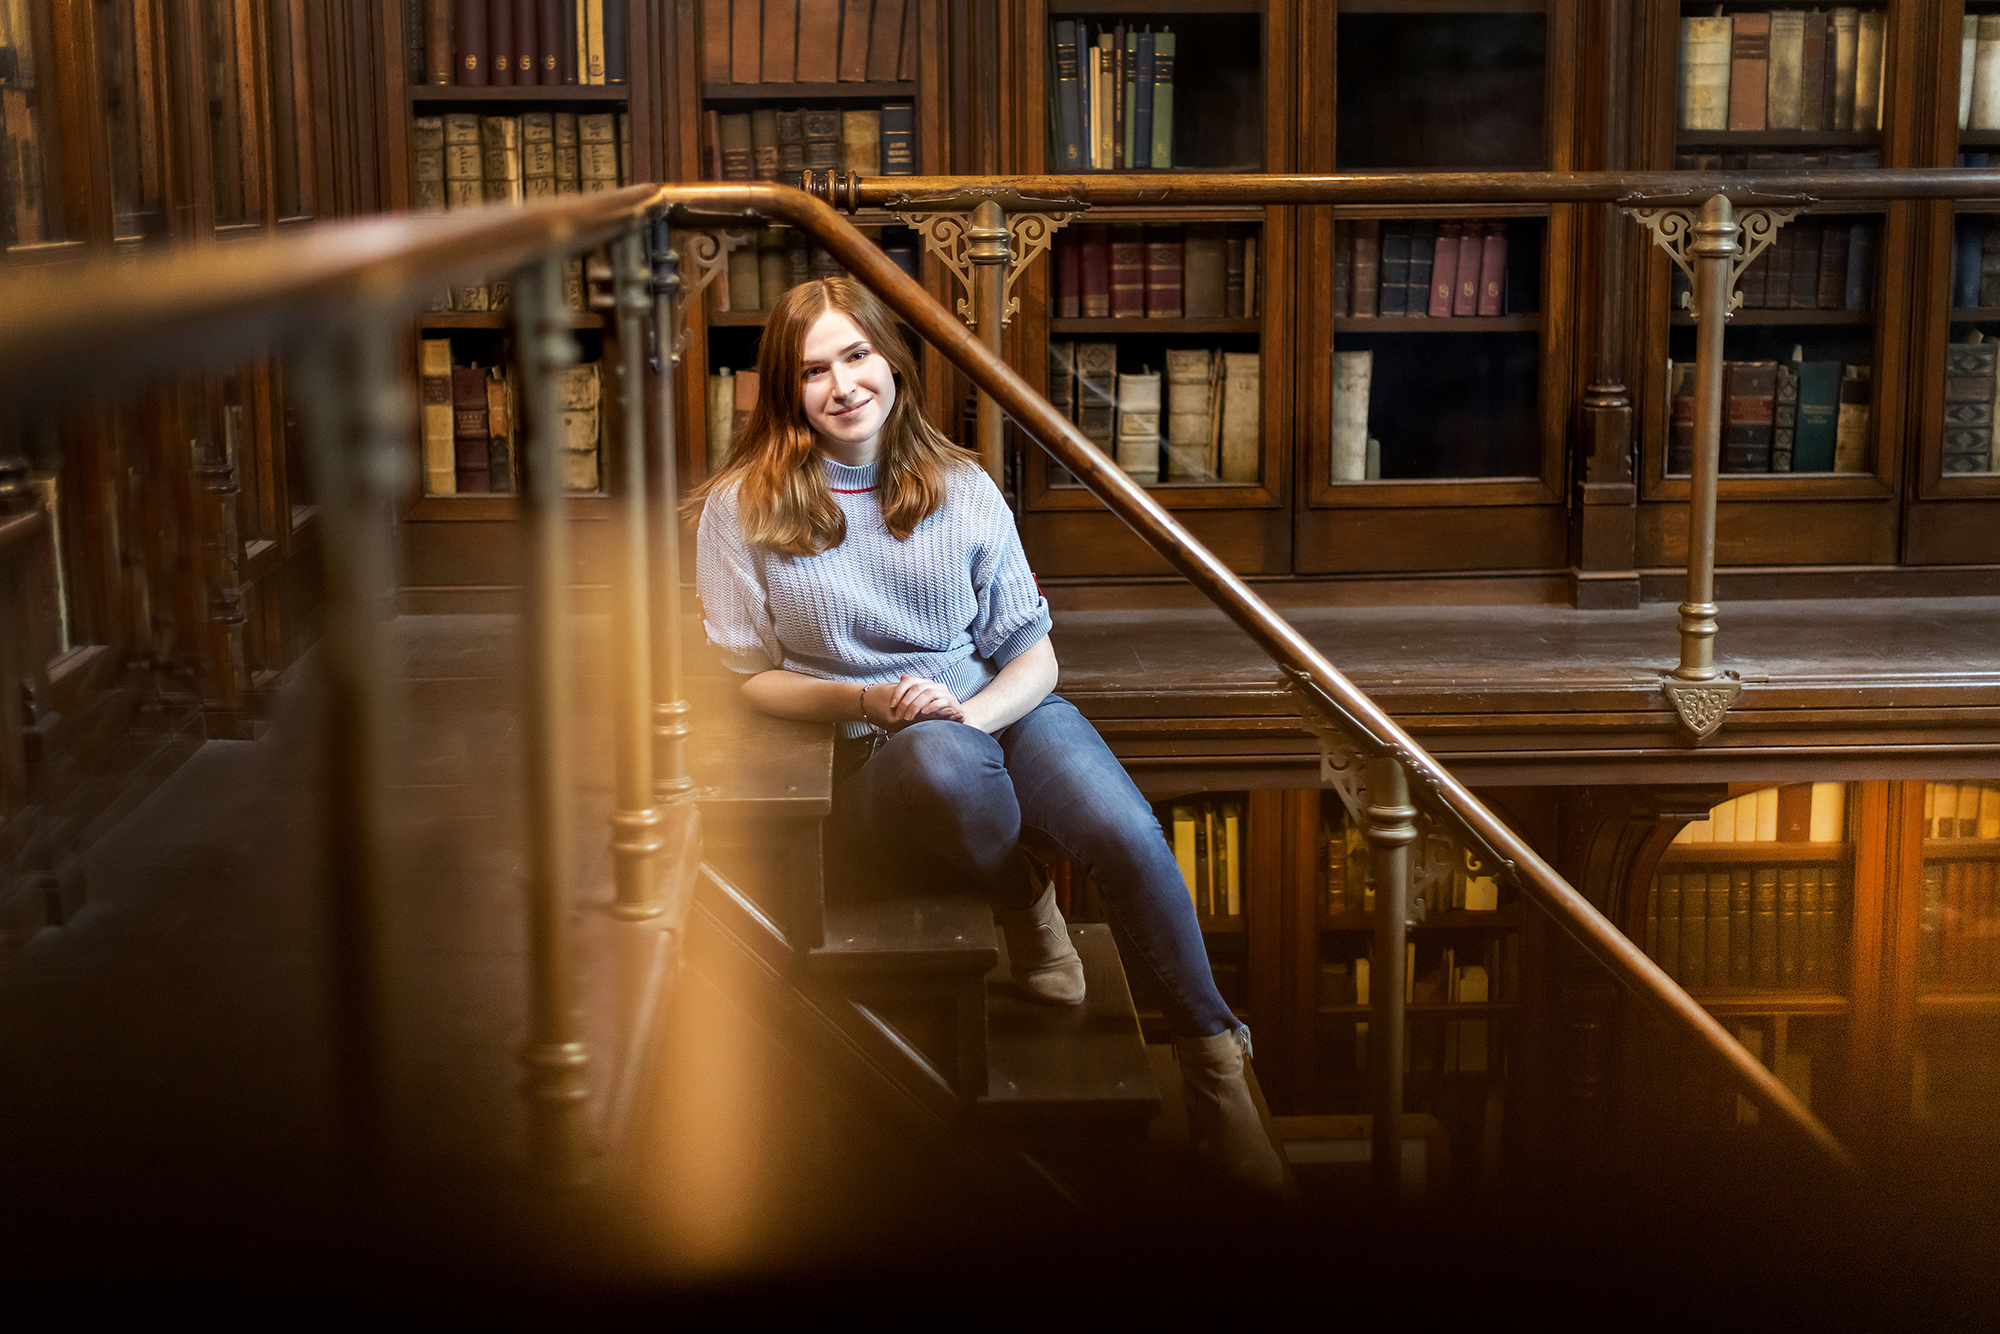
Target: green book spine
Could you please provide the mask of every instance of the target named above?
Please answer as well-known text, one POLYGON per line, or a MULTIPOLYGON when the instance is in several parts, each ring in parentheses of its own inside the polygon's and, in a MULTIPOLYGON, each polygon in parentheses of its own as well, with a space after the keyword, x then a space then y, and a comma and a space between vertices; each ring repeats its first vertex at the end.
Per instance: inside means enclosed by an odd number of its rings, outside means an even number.
POLYGON ((1155 77, 1153 101, 1153 135, 1150 165, 1156 168, 1173 167, 1174 84, 1173 75, 1176 39, 1171 31, 1162 31, 1154 35, 1155 59, 1155 77))
POLYGON ((1800 903, 1798 952, 1799 962, 1798 986, 1817 987, 1827 984, 1822 975, 1821 941, 1822 913, 1822 869, 1809 867, 1800 869, 1799 878, 1800 903))
POLYGON ((1778 889, 1777 949, 1778 953, 1778 982, 1780 986, 1790 988, 1800 986, 1801 964, 1799 953, 1801 893, 1800 874, 1798 868, 1785 868, 1779 871, 1778 889))
POLYGON ((1757 868, 1752 873, 1751 900, 1751 946, 1750 969, 1752 987, 1773 988, 1778 984, 1778 871, 1774 868, 1757 868))
POLYGON ((1840 368, 1838 362, 1801 362, 1795 364, 1799 379, 1796 428, 1791 467, 1792 472, 1824 472, 1833 470, 1839 406, 1840 368))
POLYGON ((1681 979, 1680 935, 1681 925, 1681 875, 1671 873, 1658 875, 1654 894, 1657 904, 1658 938, 1658 952, 1654 959, 1671 978, 1681 979))
POLYGON ((1820 981, 1823 986, 1838 988, 1844 971, 1841 966, 1843 939, 1841 925, 1844 917, 1846 890, 1841 871, 1835 867, 1825 867, 1820 873, 1820 926, 1818 940, 1820 981))
POLYGON ((1680 902, 1681 908, 1679 939, 1680 957, 1680 979, 1684 988, 1691 990, 1699 989, 1709 984, 1706 948, 1706 889, 1705 876, 1697 874, 1683 874, 1681 878, 1680 902))
POLYGON ((1707 874, 1707 947, 1707 985, 1713 989, 1730 985, 1730 876, 1725 872, 1707 874))
POLYGON ((1123 124, 1124 128, 1122 162, 1128 170, 1136 162, 1135 149, 1138 98, 1137 91, 1137 74, 1139 45, 1137 32, 1136 28, 1127 30, 1125 52, 1125 82, 1122 90, 1123 102, 1123 124))
POLYGON ((1729 883, 1730 980, 1732 985, 1743 987, 1751 984, 1751 874, 1748 868, 1738 868, 1726 873, 1729 883))

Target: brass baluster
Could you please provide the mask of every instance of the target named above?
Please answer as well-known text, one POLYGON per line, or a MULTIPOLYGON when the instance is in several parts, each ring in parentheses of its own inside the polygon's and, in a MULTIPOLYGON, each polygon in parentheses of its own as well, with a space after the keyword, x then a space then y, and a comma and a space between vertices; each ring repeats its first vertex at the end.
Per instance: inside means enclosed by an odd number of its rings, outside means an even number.
POLYGON ((395 358, 402 341, 399 322, 372 312, 306 349, 295 363, 299 401, 315 483, 325 597, 318 657, 325 682, 326 812, 332 1043, 345 1149, 359 1190, 370 1191, 385 1168, 390 1136, 387 1048, 392 1023, 387 988, 387 807, 389 742, 396 707, 384 623, 393 613, 395 500, 415 409, 395 358))
POLYGON ((586 1116, 588 1054, 578 1027, 576 966, 573 955, 569 805, 572 794, 569 755, 568 535, 560 458, 561 409, 557 377, 580 358, 562 298, 562 259, 552 257, 521 270, 515 277, 515 332, 525 423, 523 510, 529 549, 524 621, 526 705, 525 736, 528 824, 530 1036, 523 1050, 531 1173, 551 1185, 574 1185, 587 1180, 591 1165, 586 1116))
POLYGON ((681 289, 680 252, 674 247, 672 228, 663 213, 653 224, 653 325, 656 353, 656 423, 649 449, 648 498, 651 563, 651 617, 653 673, 654 800, 661 807, 684 801, 692 792, 693 781, 688 772, 685 747, 691 731, 679 639, 681 608, 675 385, 679 357, 674 306, 681 289))
POLYGON ((1417 834, 1406 776, 1401 762, 1391 756, 1367 760, 1364 833, 1371 846, 1375 901, 1375 917, 1370 976, 1370 1049, 1372 1134, 1371 1181, 1377 1204, 1384 1208, 1400 1207, 1406 1027, 1406 950, 1410 886, 1410 853, 1417 834))
MULTIPOLYGON (((1005 296, 1012 252, 1007 214, 999 203, 987 198, 974 207, 966 234, 966 258, 972 267, 975 321, 980 339, 997 357, 1002 351, 1005 296)), ((990 394, 981 388, 977 395, 976 439, 983 464, 996 485, 1004 487, 1003 456, 1004 412, 990 394)))
POLYGON ((616 915, 631 918, 654 916, 661 910, 657 881, 657 856, 662 846, 661 817, 654 805, 651 724, 653 686, 649 629, 649 556, 647 466, 642 386, 645 353, 643 320, 652 307, 644 234, 636 228, 613 244, 618 448, 610 452, 607 487, 613 496, 619 535, 613 584, 613 733, 617 807, 612 816, 616 915))

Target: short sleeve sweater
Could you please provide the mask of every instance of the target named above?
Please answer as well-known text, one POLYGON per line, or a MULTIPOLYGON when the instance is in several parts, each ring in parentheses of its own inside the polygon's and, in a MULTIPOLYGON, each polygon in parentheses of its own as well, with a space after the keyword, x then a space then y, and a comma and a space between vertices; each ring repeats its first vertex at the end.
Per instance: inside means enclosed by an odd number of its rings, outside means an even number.
MULTIPOLYGON (((1052 623, 1020 544, 1011 514, 992 480, 976 465, 959 465, 949 473, 945 503, 900 541, 884 525, 876 494, 876 464, 853 468, 822 457, 829 488, 846 518, 847 534, 840 546, 803 558, 748 543, 740 532, 737 486, 721 485, 710 494, 700 522, 697 546, 697 582, 706 634, 727 667, 747 675, 779 667, 817 678, 862 684, 895 681, 905 672, 937 681, 964 701, 985 687, 1004 666, 1047 634, 1052 623)), ((843 735, 865 734, 866 723, 843 723, 843 735)))

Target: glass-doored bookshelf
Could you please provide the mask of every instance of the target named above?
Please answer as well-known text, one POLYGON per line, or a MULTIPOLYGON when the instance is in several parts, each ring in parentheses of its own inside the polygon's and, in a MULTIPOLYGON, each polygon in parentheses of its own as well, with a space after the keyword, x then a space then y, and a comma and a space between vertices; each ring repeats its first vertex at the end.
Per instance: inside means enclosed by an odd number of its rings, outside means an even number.
MULTIPOLYGON (((1649 885, 1628 906, 1624 927, 1655 962, 1707 1009, 1811 1108, 1823 1117, 1840 1104, 1849 1037, 1856 909, 1853 801, 1847 783, 1823 782, 1759 787, 1733 796, 1681 830, 1663 855, 1649 885)), ((1705 1111, 1728 1123, 1755 1124, 1756 1113, 1748 1104, 1716 1092, 1705 1111)))
POLYGON ((71 75, 57 62, 51 6, 44 0, 0 7, 0 150, 4 150, 4 166, 0 166, 0 250, 9 261, 58 257, 85 236, 81 219, 69 219, 65 212, 65 127, 62 112, 62 79, 71 75))
MULTIPOLYGON (((1070 221, 1016 289, 1023 306, 1010 333, 1010 357, 1081 430, 1240 572, 1277 574, 1290 568, 1291 420, 1291 208, 1219 207, 1192 202, 1173 206, 1096 208, 1070 221)), ((1030 0, 1019 7, 1019 29, 1032 45, 1021 52, 1014 169, 1027 173, 1113 171, 1125 174, 1284 172, 1294 170, 1295 70, 1281 39, 1295 22, 1292 0, 1178 0, 1101 4, 1030 0)), ((1021 533, 1039 572, 1046 577, 1153 574, 1164 567, 1132 534, 1043 452, 1015 433, 1008 442, 1024 507, 1021 533)))
POLYGON ((1992 1139, 2000 1106, 2000 780, 1925 783, 1921 872, 1917 901, 1917 967, 1909 1113, 1914 1122, 1943 1136, 1992 1139))
MULTIPOLYGON (((391 208, 431 211, 606 190, 654 177, 659 152, 647 78, 650 7, 632 0, 602 0, 609 45, 615 48, 622 16, 625 58, 605 50, 603 29, 543 31, 527 19, 533 6, 492 7, 490 18, 517 8, 517 21, 508 33, 488 28, 482 76, 468 75, 468 39, 452 6, 411 7, 383 0, 381 15, 390 55, 402 55, 400 117, 385 117, 385 200, 391 208), (532 73, 499 69, 500 57, 533 47, 532 73), (435 12, 451 24, 438 35, 421 26, 435 12), (432 56, 448 51, 449 77, 433 66, 432 56)), ((410 520, 494 521, 516 514, 520 460, 512 438, 520 398, 513 379, 511 284, 503 280, 440 293, 421 316, 409 350, 415 378, 432 410, 448 379, 455 413, 476 410, 473 379, 484 377, 488 403, 488 464, 483 477, 470 448, 461 440, 448 471, 439 444, 417 433, 418 467, 404 514, 410 520), (422 363, 427 347, 435 359, 438 348, 449 348, 450 366, 422 363)), ((583 359, 565 390, 565 431, 595 435, 593 442, 565 440, 565 477, 580 514, 594 514, 603 503, 605 400, 612 388, 602 371, 604 317, 588 307, 580 259, 569 264, 564 290, 583 359)), ((447 537, 414 528, 405 532, 419 566, 441 551, 461 576, 500 575, 504 541, 497 529, 482 540, 467 530, 447 537)))
MULTIPOLYGON (((1561 462, 1570 391, 1565 322, 1548 317, 1573 305, 1574 210, 1536 205, 1382 206, 1306 209, 1301 239, 1302 345, 1313 350, 1301 368, 1302 423, 1297 568, 1302 573, 1475 570, 1555 567, 1566 560, 1561 462)), ((1332 70, 1307 82, 1303 171, 1501 171, 1569 169, 1578 12, 1571 0, 1523 3, 1340 0, 1323 3, 1303 57, 1308 70, 1332 70)))
MULTIPOLYGON (((1784 225, 1739 281, 1740 305, 1725 327, 1725 413, 1716 558, 1724 565, 1893 561, 1896 557, 1896 486, 1900 467, 1908 286, 1882 277, 1901 270, 1912 238, 1910 204, 1862 200, 1811 209, 1784 225)), ((1648 94, 1641 105, 1643 168, 1686 170, 1839 171, 1908 164, 1912 130, 1898 104, 1899 42, 1913 39, 1898 5, 1820 7, 1685 1, 1653 7, 1645 33, 1648 94)), ((1688 281, 1641 228, 1634 235, 1646 252, 1641 354, 1631 379, 1641 444, 1637 564, 1656 568, 1685 562, 1696 330, 1687 305, 1688 281)))
MULTIPOLYGON (((2000 558, 2000 533, 1978 517, 1976 501, 2000 494, 2000 456, 1994 449, 1995 351, 2000 345, 2000 201, 1939 202, 1921 205, 1919 231, 1926 245, 1912 288, 1924 295, 1917 319, 1915 391, 1918 422, 1914 495, 1906 512, 1906 560, 1943 563, 1984 563, 2000 558)), ((1930 166, 1993 168, 2000 144, 2000 4, 1995 0, 1966 0, 1960 23, 1938 22, 1933 81, 1940 91, 1930 111, 1930 166), (1983 68, 1979 60, 1982 32, 1988 57, 1983 68)), ((1956 6, 1945 6, 1939 17, 1949 20, 1956 6)))
MULTIPOLYGON (((681 120, 668 134, 672 179, 734 179, 797 183, 803 170, 852 171, 863 177, 942 172, 939 19, 936 0, 878 0, 874 5, 817 0, 773 8, 748 0, 705 0, 679 9, 681 120)), ((726 271, 706 289, 702 336, 692 341, 682 360, 684 478, 692 485, 725 458, 738 403, 746 412, 756 387, 739 373, 754 370, 762 327, 779 296, 798 282, 845 271, 795 229, 771 226, 730 249, 726 271)), ((863 212, 849 219, 908 271, 920 277, 936 264, 927 262, 919 236, 889 213, 863 212)), ((928 416, 948 421, 950 367, 920 345, 928 416)))

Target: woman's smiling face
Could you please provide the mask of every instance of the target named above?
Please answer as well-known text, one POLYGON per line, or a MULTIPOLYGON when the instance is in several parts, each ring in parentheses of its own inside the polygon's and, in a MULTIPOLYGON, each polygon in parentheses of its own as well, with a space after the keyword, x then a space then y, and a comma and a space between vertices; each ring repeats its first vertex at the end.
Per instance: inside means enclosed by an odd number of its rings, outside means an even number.
POLYGON ((830 310, 821 315, 807 331, 802 351, 802 400, 809 425, 818 434, 827 453, 841 463, 860 466, 874 461, 879 450, 881 433, 896 399, 896 383, 889 363, 847 315, 830 310))

